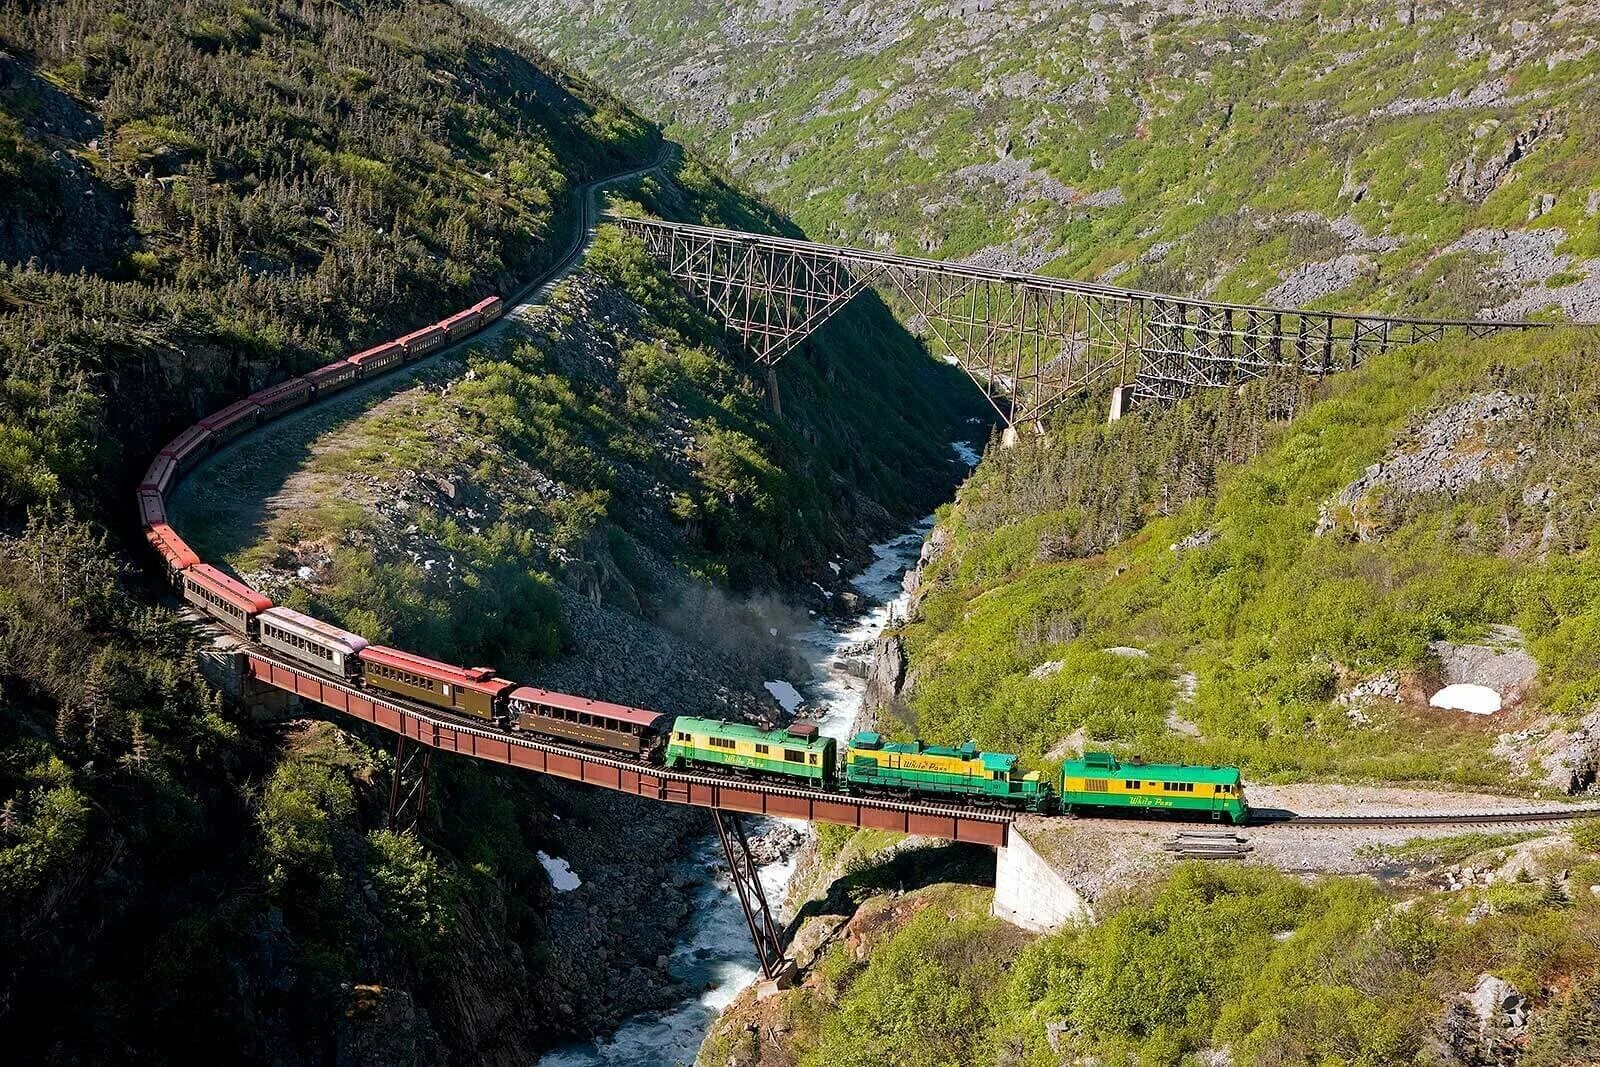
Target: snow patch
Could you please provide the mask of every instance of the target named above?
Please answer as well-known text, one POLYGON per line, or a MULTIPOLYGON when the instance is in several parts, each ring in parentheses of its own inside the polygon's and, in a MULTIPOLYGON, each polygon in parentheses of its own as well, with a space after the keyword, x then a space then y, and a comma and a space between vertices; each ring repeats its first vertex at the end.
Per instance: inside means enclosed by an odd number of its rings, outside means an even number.
POLYGON ((1434 694, 1429 701, 1430 706, 1443 709, 1463 711, 1478 715, 1489 715, 1498 712, 1502 706, 1501 696, 1488 686, 1466 683, 1448 685, 1434 694))
POLYGON ((574 872, 566 859, 552 856, 539 850, 536 854, 538 860, 547 872, 553 888, 557 892, 568 892, 578 889, 582 884, 580 877, 574 872))
POLYGON ((792 714, 798 709, 802 702, 803 698, 796 688, 789 682, 783 680, 765 681, 764 686, 786 713, 792 714))

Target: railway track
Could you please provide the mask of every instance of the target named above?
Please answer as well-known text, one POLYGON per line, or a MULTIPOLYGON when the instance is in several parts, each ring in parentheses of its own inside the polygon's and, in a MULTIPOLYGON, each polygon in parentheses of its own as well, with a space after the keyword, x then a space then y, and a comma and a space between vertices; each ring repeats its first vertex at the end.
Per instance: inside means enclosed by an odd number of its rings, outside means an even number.
POLYGON ((1535 824, 1547 826, 1600 816, 1600 805, 1572 805, 1547 808, 1481 812, 1400 812, 1344 815, 1299 813, 1278 809, 1255 810, 1248 827, 1255 828, 1296 827, 1327 827, 1372 828, 1438 825, 1480 825, 1535 824))

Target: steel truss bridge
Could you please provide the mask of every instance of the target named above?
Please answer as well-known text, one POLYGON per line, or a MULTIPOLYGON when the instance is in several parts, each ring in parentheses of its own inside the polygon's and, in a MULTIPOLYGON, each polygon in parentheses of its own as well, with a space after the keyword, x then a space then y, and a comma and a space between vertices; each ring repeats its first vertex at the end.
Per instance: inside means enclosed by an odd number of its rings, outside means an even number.
POLYGON ((1416 319, 1230 304, 737 231, 609 215, 606 219, 639 239, 670 275, 708 306, 769 371, 857 295, 871 287, 907 303, 932 346, 968 373, 1010 428, 1041 423, 1074 392, 1101 388, 1112 395, 1112 419, 1132 407, 1168 403, 1204 389, 1231 387, 1281 371, 1320 377, 1360 366, 1367 358, 1400 346, 1429 341, 1467 340, 1545 325, 1531 322, 1416 319))

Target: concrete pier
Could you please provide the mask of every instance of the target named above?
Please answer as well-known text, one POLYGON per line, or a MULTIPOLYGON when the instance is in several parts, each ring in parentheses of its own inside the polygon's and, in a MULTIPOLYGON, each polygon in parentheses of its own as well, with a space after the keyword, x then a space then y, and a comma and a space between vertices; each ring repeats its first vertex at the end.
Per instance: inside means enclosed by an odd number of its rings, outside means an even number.
POLYGON ((992 908, 993 915, 1023 929, 1041 933, 1054 931, 1070 923, 1092 922, 1092 912, 1080 893, 1069 884, 1065 878, 1038 854, 1013 823, 1006 846, 998 848, 994 898, 992 908))

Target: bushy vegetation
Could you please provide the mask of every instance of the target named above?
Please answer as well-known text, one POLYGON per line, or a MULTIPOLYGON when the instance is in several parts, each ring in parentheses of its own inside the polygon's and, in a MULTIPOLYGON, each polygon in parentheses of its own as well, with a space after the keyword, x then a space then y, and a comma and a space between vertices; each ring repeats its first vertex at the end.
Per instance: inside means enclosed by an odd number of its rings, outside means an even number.
MULTIPOLYGON (((132 525, 131 486, 162 439, 220 401, 516 283, 565 248, 575 216, 568 197, 575 184, 655 151, 650 127, 608 98, 515 45, 485 22, 445 3, 168 4, 141 0, 77 0, 62 4, 0 3, 0 704, 0 1025, 10 1057, 26 1062, 323 1061, 331 1056, 349 981, 401 982, 420 998, 418 1041, 444 1034, 464 1047, 460 1014, 432 1006, 466 1002, 440 955, 456 922, 515 893, 520 906, 491 952, 541 965, 543 879, 522 821, 481 803, 479 826, 441 828, 443 840, 486 865, 464 874, 450 855, 375 829, 389 770, 382 755, 329 725, 286 737, 228 707, 197 673, 198 634, 165 605, 132 525)), ((539 615, 541 585, 489 569, 480 609, 513 629, 539 615)), ((445 531, 489 562, 512 530, 445 531)), ((508 1042, 536 1043, 553 1022, 528 1013, 499 1027, 508 1042)))
MULTIPOLYGON (((834 579, 826 561, 862 553, 867 539, 935 506, 961 471, 948 442, 969 431, 982 403, 955 370, 928 359, 879 304, 864 301, 778 369, 786 416, 774 417, 763 381, 717 323, 695 308, 634 240, 604 226, 578 274, 556 291, 556 311, 529 329, 513 328, 468 352, 464 372, 334 430, 336 445, 318 444, 306 472, 326 488, 377 475, 386 488, 361 505, 328 488, 318 503, 277 513, 265 535, 207 512, 205 483, 228 480, 228 469, 210 470, 176 496, 173 510, 202 553, 228 559, 242 573, 293 571, 307 545, 327 546, 333 564, 311 584, 289 579, 271 589, 286 603, 342 622, 367 636, 457 660, 493 663, 513 677, 524 676, 571 644, 560 601, 560 582, 651 612, 668 609, 639 553, 741 593, 834 579), (430 494, 440 479, 454 482, 470 500, 451 502, 430 494), (416 486, 401 519, 388 504, 398 486, 416 486), (427 550, 397 547, 396 523, 427 550)), ((676 196, 698 204, 694 186, 676 196)))
POLYGON ((489 291, 507 289, 564 248, 571 231, 566 195, 575 182, 651 152, 649 128, 604 97, 510 46, 484 23, 443 2, 246 6, 215 2, 179 8, 150 0, 83 0, 71 4, 0 6, 0 146, 0 167, 20 180, 0 182, 0 359, 7 370, 0 394, 0 504, 94 500, 100 506, 147 459, 151 444, 215 402, 458 307, 489 291))
MULTIPOLYGON (((1526 1055, 1540 1064, 1577 1064, 1596 1047, 1593 979, 1567 980, 1596 968, 1600 910, 1586 892, 1574 902, 1540 882, 1507 882, 1488 890, 1399 901, 1363 878, 1327 878, 1310 883, 1260 868, 1188 863, 1144 889, 1102 906, 1098 923, 1032 939, 987 914, 988 892, 945 885, 867 904, 855 920, 865 958, 850 942, 836 943, 781 1008, 789 1028, 782 1051, 804 1064, 892 1064, 909 1067, 991 1062, 1050 1065, 1081 1056, 1150 1066, 1192 1063, 1200 1051, 1226 1048, 1240 1065, 1319 1063, 1401 1064, 1438 1061, 1450 1038, 1443 1026, 1450 998, 1472 990, 1480 973, 1496 974, 1532 996, 1539 1009, 1526 1055), (1508 908, 1494 901, 1512 895, 1527 902, 1508 908)), ((1599 870, 1591 861, 1575 871, 1575 885, 1599 870)), ((707 1049, 748 1063, 747 1049, 707 1049)))
POLYGON ((918 617, 903 631, 916 681, 897 719, 930 739, 976 737, 985 745, 1041 757, 1071 733, 1140 756, 1243 763, 1255 777, 1299 778, 1328 775, 1502 783, 1508 769, 1484 757, 1500 729, 1380 702, 1363 709, 1364 723, 1333 700, 1342 689, 1387 671, 1427 677, 1433 640, 1482 638, 1493 625, 1518 625, 1543 670, 1535 706, 1574 716, 1600 699, 1600 673, 1592 656, 1595 486, 1585 457, 1594 446, 1592 333, 1551 333, 1396 352, 1309 395, 1299 383, 1269 383, 1101 427, 1067 415, 1048 440, 994 451, 942 519, 949 548, 927 574, 918 617), (1358 523, 1330 502, 1339 490, 1396 447, 1404 449, 1419 425, 1461 399, 1497 390, 1531 399, 1524 418, 1466 429, 1468 446, 1517 459, 1506 471, 1456 492, 1382 493, 1358 523), (1200 727, 1198 738, 1174 732, 1165 721, 1170 707, 1200 727), (1060 671, 1032 673, 1048 661, 1062 663, 1060 671), (1182 461, 1170 451, 1174 440, 1186 442, 1182 461))

